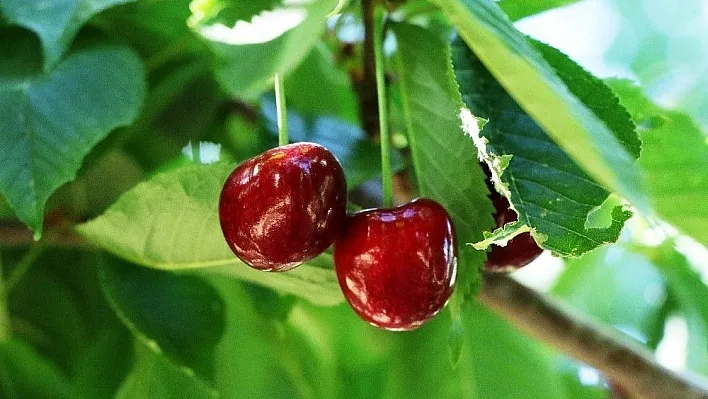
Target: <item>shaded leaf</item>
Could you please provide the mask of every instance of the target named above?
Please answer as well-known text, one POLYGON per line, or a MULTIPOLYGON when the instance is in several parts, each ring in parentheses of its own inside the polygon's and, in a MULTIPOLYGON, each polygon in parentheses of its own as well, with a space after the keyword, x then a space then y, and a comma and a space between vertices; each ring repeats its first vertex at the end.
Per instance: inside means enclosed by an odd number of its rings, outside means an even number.
POLYGON ((225 323, 223 301, 216 291, 206 282, 198 277, 153 270, 114 260, 105 259, 99 269, 101 283, 106 297, 113 309, 130 330, 146 345, 160 355, 166 355, 180 365, 185 365, 203 375, 210 375, 211 357, 215 346, 221 337, 225 323))
POLYGON ((37 398, 58 399, 70 399, 75 397, 76 393, 68 380, 55 365, 45 359, 30 346, 19 340, 9 340, 0 343, 0 392, 3 398, 12 399, 37 398))

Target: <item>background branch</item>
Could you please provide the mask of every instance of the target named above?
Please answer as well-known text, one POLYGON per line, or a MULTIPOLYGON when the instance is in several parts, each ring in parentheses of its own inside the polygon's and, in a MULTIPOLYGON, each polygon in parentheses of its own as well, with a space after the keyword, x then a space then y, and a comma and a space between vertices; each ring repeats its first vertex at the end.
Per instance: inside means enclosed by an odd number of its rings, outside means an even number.
POLYGON ((708 398, 708 383, 701 376, 676 373, 661 366, 643 348, 631 344, 625 339, 619 338, 616 333, 597 324, 573 314, 559 305, 556 301, 521 284, 506 275, 485 273, 483 285, 479 300, 522 331, 550 345, 556 349, 592 366, 604 373, 609 379, 618 383, 634 398, 649 399, 698 399, 708 398))

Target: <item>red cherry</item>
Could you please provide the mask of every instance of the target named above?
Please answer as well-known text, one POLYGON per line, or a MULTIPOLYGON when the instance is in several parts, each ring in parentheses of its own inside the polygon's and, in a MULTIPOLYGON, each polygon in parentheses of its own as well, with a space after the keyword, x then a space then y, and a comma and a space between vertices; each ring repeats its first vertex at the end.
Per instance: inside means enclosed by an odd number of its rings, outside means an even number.
POLYGON ((318 255, 330 246, 343 227, 346 216, 346 196, 347 192, 345 176, 337 159, 326 148, 313 143, 298 143, 271 149, 240 164, 229 176, 221 193, 219 208, 219 213, 222 230, 229 246, 240 259, 254 268, 266 271, 286 271, 318 255))
MULTIPOLYGON (((530 233, 524 233, 515 237, 503 247, 492 244, 491 251, 487 253, 487 260, 484 267, 486 271, 495 272, 507 272, 515 270, 527 265, 541 255, 543 249, 538 246, 530 233)), ((510 222, 516 221, 518 217, 516 213, 511 209, 508 200, 500 194, 489 184, 490 190, 490 196, 495 208, 495 219, 497 228, 501 227, 510 222)))
POLYGON ((391 209, 378 209, 362 211, 349 217, 343 232, 335 244, 334 258, 338 280, 347 300, 360 317, 375 326, 390 330, 412 330, 433 317, 443 308, 452 293, 457 268, 457 251, 454 229, 449 215, 441 205, 431 199, 418 199, 404 205, 391 209))

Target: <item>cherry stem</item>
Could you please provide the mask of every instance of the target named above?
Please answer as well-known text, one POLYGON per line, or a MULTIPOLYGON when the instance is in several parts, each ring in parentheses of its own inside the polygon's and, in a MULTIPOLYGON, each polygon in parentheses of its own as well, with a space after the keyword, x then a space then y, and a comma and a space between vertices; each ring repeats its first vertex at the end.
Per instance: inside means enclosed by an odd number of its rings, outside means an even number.
POLYGON ((378 103, 380 132, 381 152, 381 159, 383 202, 384 207, 393 207, 393 192, 392 175, 390 155, 390 140, 388 123, 386 86, 385 82, 383 45, 385 14, 385 8, 380 4, 376 4, 374 12, 374 35, 373 39, 374 43, 375 72, 378 103))
POLYGON ((287 120, 287 114, 285 93, 284 80, 280 74, 276 73, 274 82, 275 84, 275 93, 277 117, 278 132, 279 142, 279 146, 283 146, 289 144, 287 120))

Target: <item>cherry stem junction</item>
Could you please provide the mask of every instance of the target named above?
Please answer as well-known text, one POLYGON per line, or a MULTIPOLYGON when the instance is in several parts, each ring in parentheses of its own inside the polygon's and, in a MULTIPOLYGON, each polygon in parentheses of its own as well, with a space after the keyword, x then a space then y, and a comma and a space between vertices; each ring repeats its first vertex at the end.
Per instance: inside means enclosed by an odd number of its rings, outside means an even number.
POLYGON ((375 70, 378 104, 379 116, 381 151, 382 179, 383 203, 384 207, 389 208, 393 206, 393 192, 392 175, 390 153, 390 141, 388 121, 387 106, 386 86, 385 82, 383 44, 384 33, 385 11, 383 5, 377 4, 374 11, 374 48, 375 70))
POLYGON ((280 73, 276 73, 274 79, 277 119, 279 146, 283 146, 289 144, 287 120, 287 114, 285 93, 284 80, 280 73))

